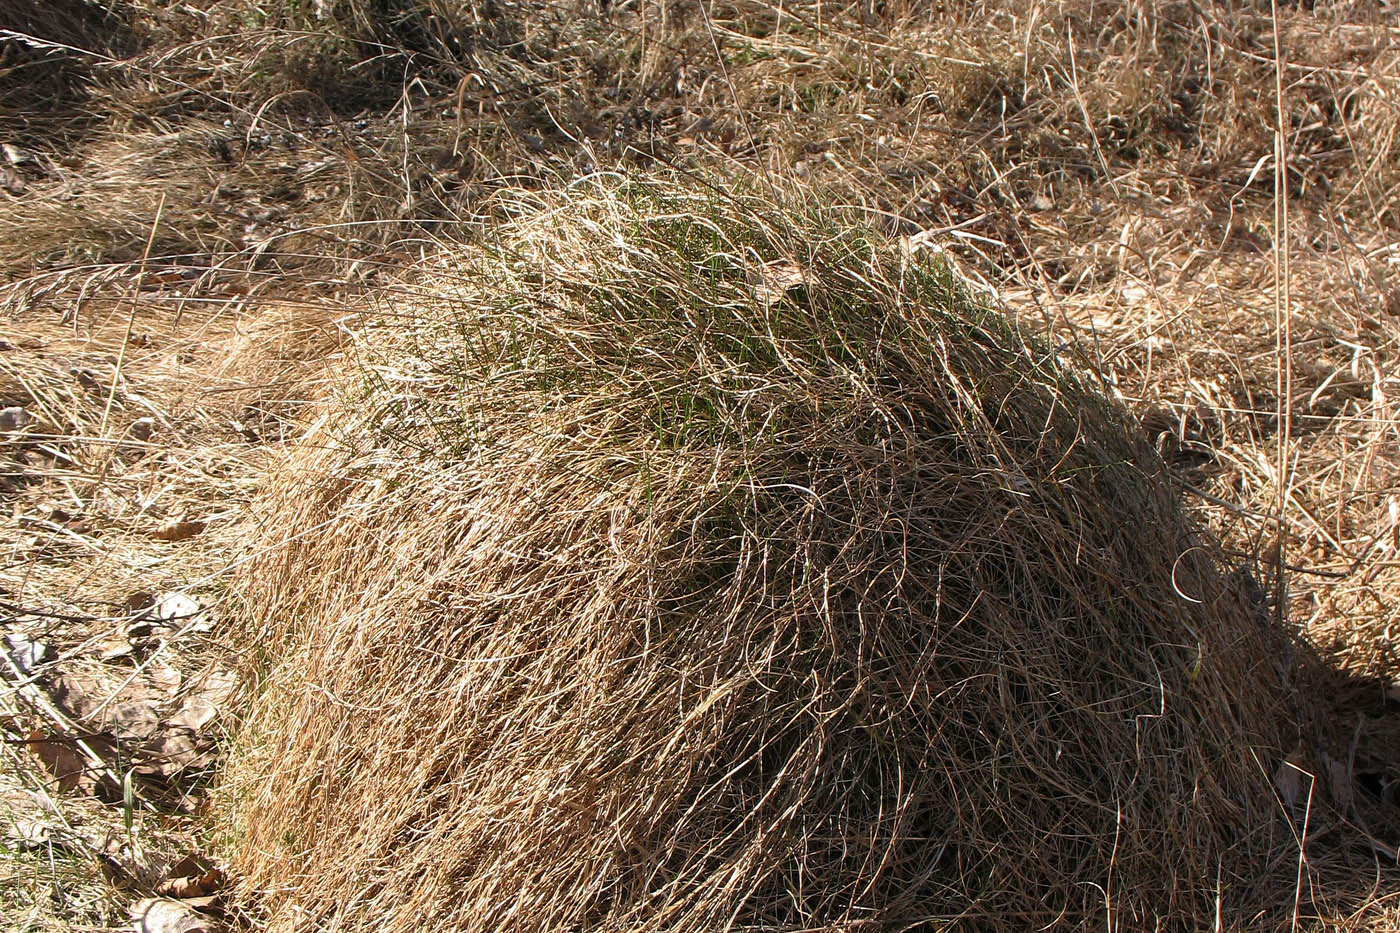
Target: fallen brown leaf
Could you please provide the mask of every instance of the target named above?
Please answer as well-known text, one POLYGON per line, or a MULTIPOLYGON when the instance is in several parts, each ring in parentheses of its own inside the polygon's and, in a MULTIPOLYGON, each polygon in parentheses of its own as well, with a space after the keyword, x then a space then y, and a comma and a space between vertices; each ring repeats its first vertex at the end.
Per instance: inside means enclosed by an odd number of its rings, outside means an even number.
POLYGON ((790 290, 804 284, 806 280, 804 273, 795 263, 787 260, 777 260, 768 263, 758 269, 756 273, 750 271, 749 282, 754 291, 755 297, 767 304, 777 301, 790 290))
POLYGON ((26 743, 56 780, 59 790, 66 793, 81 790, 90 790, 90 781, 86 781, 86 765, 83 757, 72 747, 70 742, 62 737, 35 731, 28 736, 26 743))
POLYGON ((168 878, 156 887, 156 894, 178 899, 189 899, 209 896, 221 890, 226 880, 225 872, 215 868, 202 873, 168 878))
POLYGON ((131 915, 136 933, 213 933, 220 928, 213 920, 198 913, 179 901, 167 898, 145 898, 133 905, 131 915))
POLYGON ((153 532, 153 536, 161 540, 174 542, 184 540, 199 534, 205 530, 206 523, 198 520, 177 520, 173 519, 163 523, 153 532))

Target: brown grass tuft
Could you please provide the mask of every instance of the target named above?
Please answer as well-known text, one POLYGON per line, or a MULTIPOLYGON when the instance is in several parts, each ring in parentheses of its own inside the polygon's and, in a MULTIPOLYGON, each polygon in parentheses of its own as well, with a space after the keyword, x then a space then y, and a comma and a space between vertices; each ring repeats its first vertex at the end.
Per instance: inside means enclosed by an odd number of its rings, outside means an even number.
POLYGON ((1290 641, 1184 517, 1156 455, 1122 412, 1050 353, 969 298, 949 271, 823 207, 784 208, 744 195, 657 186, 585 187, 520 208, 494 244, 454 257, 429 273, 442 300, 401 307, 365 328, 345 367, 349 374, 266 508, 263 558, 243 580, 260 694, 231 764, 225 790, 235 867, 278 922, 353 930, 910 928, 945 919, 1019 930, 1057 923, 1177 929, 1289 910, 1297 847, 1271 779, 1297 734, 1290 641), (765 271, 794 265, 780 298, 762 301, 765 271))

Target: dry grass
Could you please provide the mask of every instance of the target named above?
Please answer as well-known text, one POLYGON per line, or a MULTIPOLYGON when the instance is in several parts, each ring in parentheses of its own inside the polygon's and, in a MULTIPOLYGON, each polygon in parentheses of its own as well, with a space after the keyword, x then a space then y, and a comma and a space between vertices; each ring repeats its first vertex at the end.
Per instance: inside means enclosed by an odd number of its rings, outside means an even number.
MULTIPOLYGON (((163 708, 173 710, 204 685, 209 672, 227 668, 240 649, 220 626, 137 643, 127 641, 142 605, 153 593, 182 592, 201 601, 214 621, 223 617, 231 563, 243 556, 249 535, 247 508, 269 456, 295 424, 328 346, 338 341, 327 310, 289 304, 241 314, 236 303, 183 302, 167 288, 164 295, 133 295, 130 302, 90 301, 64 320, 41 300, 18 318, 0 358, 0 406, 23 405, 32 420, 0 441, 0 490, 7 507, 0 519, 0 608, 7 634, 45 644, 48 658, 27 678, 4 666, 5 688, 0 695, 0 840, 0 911, 14 930, 96 929, 126 924, 126 906, 165 879, 165 871, 202 844, 201 810, 212 775, 203 765, 166 780, 157 761, 127 758, 130 737, 107 736, 105 727, 73 717, 73 701, 44 703, 33 681, 49 687, 65 677, 89 691, 83 710, 111 697, 121 705, 147 684, 147 670, 175 683, 163 708), (36 736, 73 756, 80 741, 113 753, 104 767, 88 760, 80 789, 41 761, 25 740, 36 736), (163 529, 180 521, 202 530, 186 540, 166 541, 163 529), (153 773, 134 777, 132 804, 123 800, 122 780, 134 766, 153 773)), ((231 725, 226 709, 197 741, 213 740, 231 725)))
POLYGON ((1283 914, 1292 906, 1295 843, 1271 779, 1300 730, 1289 642, 1238 570, 1227 582, 1212 546, 1187 528, 1156 456, 1119 409, 964 295, 950 274, 822 206, 794 214, 744 195, 580 187, 498 229, 490 247, 443 261, 434 304, 365 330, 351 379, 289 471, 264 521, 271 557, 252 566, 245 598, 261 694, 227 778, 239 874, 279 918, 351 929, 891 929, 958 920, 1015 929, 1052 923, 1176 927, 1283 914), (766 264, 796 262, 806 281, 771 303, 754 299, 766 264))
MULTIPOLYGON (((131 259, 145 230, 159 194, 166 195, 168 223, 156 253, 277 258, 293 268, 310 254, 372 256, 383 244, 471 219, 473 208, 493 187, 564 182, 591 168, 662 163, 801 176, 820 189, 883 213, 902 232, 955 225, 997 265, 1065 285, 1102 271, 1088 256, 1033 255, 1055 246, 1090 250, 1132 216, 1165 203, 1208 211, 1208 225, 1260 232, 1270 196, 1272 48, 1270 19, 1248 4, 1153 3, 1124 10, 1067 3, 947 4, 938 9, 887 3, 875 11, 819 4, 626 4, 603 13, 584 3, 396 4, 387 17, 349 0, 316 10, 283 4, 173 4, 131 1, 120 7, 140 49, 126 58, 94 54, 86 81, 99 88, 103 122, 68 135, 83 144, 70 153, 52 139, 43 159, 20 172, 31 188, 11 205, 12 230, 51 234, 35 243, 16 234, 5 265, 15 275, 64 254, 131 259), (1047 238, 1028 210, 1046 197, 1072 236, 1047 238), (292 246, 279 237, 331 223, 336 227, 292 246)), ((1323 198, 1344 221, 1393 223, 1396 178, 1393 26, 1382 9, 1348 4, 1294 11, 1284 19, 1291 180, 1297 196, 1323 198)), ((33 17, 40 40, 62 32, 33 17)))
MULTIPOLYGON (((10 620, 76 659, 135 586, 218 580, 200 595, 216 598, 253 537, 247 504, 276 469, 326 365, 345 366, 332 320, 342 319, 395 351, 403 309, 439 308, 438 299, 395 285, 422 258, 491 248, 518 189, 557 190, 596 170, 687 175, 690 190, 734 184, 786 203, 834 205, 830 218, 937 251, 1023 331, 1037 333, 1136 415, 1168 462, 1174 491, 1238 565, 1272 586, 1281 559, 1289 623, 1337 672, 1309 689, 1325 710, 1288 759, 1318 769, 1310 786, 1337 812, 1295 827, 1303 837, 1299 913, 1329 927, 1390 929, 1400 741, 1389 693, 1400 677, 1392 636, 1400 603, 1400 426, 1397 344, 1397 18, 1386 4, 1357 1, 1283 6, 1277 63, 1271 10, 1260 3, 901 2, 472 2, 338 0, 334 3, 21 0, 0 9, 0 140, 24 150, 0 162, 0 282, 9 348, 0 352, 5 398, 44 412, 23 439, 5 438, 8 562, 2 580, 22 610, 56 611, 84 622, 19 613, 10 620), (1275 65, 1282 77, 1289 235, 1274 236, 1275 65), (1279 242, 1292 259, 1291 348, 1282 348, 1271 250, 1279 242), (152 541, 149 529, 184 511, 211 517, 207 533, 181 543, 152 541), (136 443, 126 432, 142 416, 160 426, 154 442, 136 443), (1362 827, 1382 845, 1374 851, 1335 845, 1362 827), (138 343, 121 346, 132 303, 138 343), (1329 862, 1359 863, 1366 884, 1329 862)), ((211 635, 210 658, 244 651, 222 628, 211 635)), ((74 909, 72 923, 111 921, 113 915, 74 909)), ((68 899, 77 905, 112 901, 96 888, 68 899)), ((1182 882, 1183 905, 1198 893, 1205 874, 1182 882)), ((16 766, 30 788, 41 771, 16 766)), ((429 284, 457 289, 445 272, 429 284)))

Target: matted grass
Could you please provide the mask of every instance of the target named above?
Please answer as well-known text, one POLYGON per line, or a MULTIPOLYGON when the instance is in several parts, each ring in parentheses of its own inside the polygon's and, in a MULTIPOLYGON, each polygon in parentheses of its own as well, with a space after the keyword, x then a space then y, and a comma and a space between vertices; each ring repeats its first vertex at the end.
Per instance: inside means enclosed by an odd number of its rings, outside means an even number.
POLYGON ((349 357, 347 378, 278 485, 262 519, 268 551, 243 580, 259 695, 225 781, 231 856, 244 886, 280 921, 346 930, 907 928, 957 919, 1010 930, 1099 921, 1136 928, 1193 927, 1291 911, 1297 846, 1271 778, 1298 733, 1289 639, 1183 517, 1157 456, 1120 410, 1046 350, 969 297, 947 269, 818 205, 782 209, 760 197, 669 185, 586 185, 515 208, 492 245, 455 255, 426 272, 440 299, 384 308, 349 357))

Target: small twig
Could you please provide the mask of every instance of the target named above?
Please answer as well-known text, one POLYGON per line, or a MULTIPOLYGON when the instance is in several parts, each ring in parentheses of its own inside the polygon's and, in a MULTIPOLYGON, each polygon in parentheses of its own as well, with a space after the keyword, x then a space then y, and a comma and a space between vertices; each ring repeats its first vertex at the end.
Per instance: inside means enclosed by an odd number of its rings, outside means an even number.
POLYGON ((1093 148, 1105 177, 1117 198, 1122 201, 1122 193, 1112 174, 1096 132, 1078 81, 1077 64, 1075 53, 1072 26, 1067 23, 1067 44, 1071 71, 1070 76, 1071 88, 1093 143, 1093 148))
POLYGON ((6 601, 0 599, 0 613, 6 613, 10 617, 0 621, 11 622, 27 617, 52 619, 61 621, 79 623, 88 623, 101 620, 102 617, 30 608, 6 601))
POLYGON ((1270 0, 1273 28, 1276 118, 1275 166, 1275 221, 1273 259, 1276 348, 1276 389, 1278 425, 1276 510, 1278 523, 1276 581, 1277 591, 1280 595, 1275 608, 1281 624, 1288 604, 1284 594, 1284 568, 1286 564, 1286 536, 1282 521, 1291 495, 1291 473, 1288 462, 1292 416, 1292 351, 1291 328, 1287 167, 1288 160, 1282 75, 1284 69, 1277 0, 1270 0))
MULTIPOLYGON (((1295 880, 1295 889, 1291 930, 1297 931, 1298 926, 1298 911, 1301 900, 1301 889, 1303 873, 1306 862, 1306 851, 1316 778, 1308 773, 1310 780, 1307 800, 1301 834, 1299 840, 1297 870, 1295 880)), ((1299 769, 1300 773, 1308 774, 1299 769)))
POLYGON ((772 193, 775 200, 779 200, 777 188, 771 177, 766 162, 760 157, 757 139, 751 127, 730 74, 723 54, 719 45, 709 8, 704 1, 697 5, 701 12, 715 55, 722 77, 728 88, 735 105, 735 111, 748 139, 750 146, 767 185, 772 193))
MULTIPOLYGON (((123 365, 133 329, 135 315, 139 306, 135 293, 132 298, 124 335, 115 366, 112 382, 101 419, 98 434, 99 440, 105 440, 110 414, 118 386, 123 365)), ((166 199, 165 193, 162 192, 136 278, 136 290, 139 292, 145 269, 156 235, 166 199)))
MULTIPOLYGON (((18 692, 32 708, 40 712, 56 725, 64 735, 65 739, 72 741, 87 759, 89 767, 102 773, 118 787, 122 786, 122 778, 106 764, 102 758, 82 736, 86 733, 78 729, 72 721, 51 703, 41 690, 32 684, 20 684, 18 692)), ((7 652, 0 651, 8 671, 6 679, 16 682, 24 680, 25 675, 7 652)), ((148 802, 143 805, 154 810, 148 802)))

